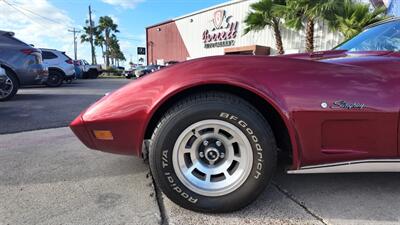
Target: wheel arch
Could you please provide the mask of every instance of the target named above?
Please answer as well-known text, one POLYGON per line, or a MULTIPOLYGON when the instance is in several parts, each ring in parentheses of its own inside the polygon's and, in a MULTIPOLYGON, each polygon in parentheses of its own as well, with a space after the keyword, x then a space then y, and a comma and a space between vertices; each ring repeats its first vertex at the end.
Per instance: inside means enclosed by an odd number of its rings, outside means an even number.
POLYGON ((1 67, 7 71, 11 72, 15 77, 17 79, 18 83, 18 85, 21 85, 21 82, 16 72, 10 67, 6 65, 2 64, 1 63, 1 67))
POLYGON ((94 68, 89 68, 87 72, 94 71, 97 73, 100 73, 98 69, 94 68))
POLYGON ((254 106, 264 117, 270 124, 276 139, 278 147, 280 150, 280 155, 282 159, 289 159, 293 169, 299 167, 299 155, 294 130, 282 111, 272 104, 271 100, 267 99, 266 97, 242 87, 229 84, 207 84, 202 85, 192 86, 170 96, 159 105, 156 108, 153 112, 150 119, 147 124, 144 135, 144 139, 151 139, 153 132, 162 116, 178 101, 190 95, 206 91, 218 91, 236 95, 239 96, 254 106))
POLYGON ((61 69, 56 67, 50 67, 48 68, 49 72, 49 74, 51 70, 59 72, 65 77, 66 76, 65 72, 61 69))

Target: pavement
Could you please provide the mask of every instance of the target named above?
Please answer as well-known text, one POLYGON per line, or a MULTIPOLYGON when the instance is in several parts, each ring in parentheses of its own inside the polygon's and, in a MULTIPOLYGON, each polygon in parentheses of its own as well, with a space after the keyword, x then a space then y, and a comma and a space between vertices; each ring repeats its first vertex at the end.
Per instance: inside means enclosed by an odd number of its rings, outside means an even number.
POLYGON ((22 89, 16 101, 0 105, 0 116, 8 113, 3 112, 9 106, 17 113, 22 112, 30 115, 25 117, 21 116, 13 122, 1 120, 0 125, 0 166, 0 225, 29 224, 77 224, 82 225, 97 224, 186 224, 225 224, 334 224, 345 225, 400 224, 400 174, 392 173, 288 175, 280 169, 272 183, 254 203, 240 211, 226 214, 201 214, 180 208, 154 189, 148 166, 140 159, 127 156, 119 156, 87 149, 65 126, 84 108, 107 92, 125 84, 128 80, 92 80, 79 82, 67 88, 51 89, 44 88, 34 89, 22 89), (42 113, 52 114, 56 108, 63 108, 58 115, 46 120, 50 123, 49 127, 60 127, 47 129, 39 122, 43 117, 42 113), (68 107, 59 107, 59 96, 65 96, 68 107), (36 106, 29 99, 44 108, 29 111, 29 107, 36 106), (20 130, 32 130, 25 132, 20 130))
POLYGON ((30 224, 46 224, 50 225, 59 224, 96 224, 147 224, 151 225, 160 224, 161 219, 148 167, 142 160, 132 157, 112 155, 87 149, 84 145, 79 142, 68 128, 59 128, 13 134, 0 135, 0 224, 30 224))
POLYGON ((243 210, 233 213, 226 214, 208 215, 193 212, 179 207, 166 198, 163 197, 168 223, 178 225, 178 224, 215 225, 222 224, 226 225, 243 224, 272 224, 276 225, 291 224, 309 224, 322 225, 326 224, 345 225, 400 225, 400 174, 394 173, 335 174, 293 175, 284 174, 282 170, 275 177, 273 182, 255 202, 243 210))
POLYGON ((0 118, 8 118, 1 121, 0 134, 12 133, 26 131, 49 128, 65 127, 81 112, 90 105, 102 97, 106 93, 116 89, 132 81, 127 79, 96 79, 92 80, 74 80, 72 84, 64 84, 60 87, 54 88, 43 86, 37 86, 27 87, 20 89, 15 97, 10 101, 0 103, 0 118))

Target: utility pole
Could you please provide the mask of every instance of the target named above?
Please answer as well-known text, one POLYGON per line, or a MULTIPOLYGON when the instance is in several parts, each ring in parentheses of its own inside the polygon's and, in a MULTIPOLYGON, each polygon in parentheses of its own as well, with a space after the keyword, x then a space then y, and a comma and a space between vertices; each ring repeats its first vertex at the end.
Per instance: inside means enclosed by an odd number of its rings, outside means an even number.
POLYGON ((90 36, 89 38, 91 46, 92 64, 97 64, 96 60, 94 44, 93 33, 94 33, 93 28, 92 14, 91 5, 89 5, 89 26, 90 36))
POLYGON ((68 31, 73 33, 74 47, 74 59, 77 60, 77 38, 76 34, 80 33, 81 31, 75 29, 77 28, 74 28, 71 30, 69 29, 68 31))

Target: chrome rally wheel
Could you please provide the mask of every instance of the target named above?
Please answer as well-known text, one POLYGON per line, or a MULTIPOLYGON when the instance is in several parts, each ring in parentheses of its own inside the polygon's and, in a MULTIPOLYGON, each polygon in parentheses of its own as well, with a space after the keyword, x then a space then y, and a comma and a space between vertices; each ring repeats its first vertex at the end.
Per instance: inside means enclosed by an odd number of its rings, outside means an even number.
POLYGON ((185 129, 178 138, 175 144, 172 157, 174 169, 180 181, 187 187, 194 192, 206 196, 219 196, 228 194, 234 191, 243 184, 249 175, 252 167, 253 155, 251 145, 245 134, 239 129, 230 123, 220 120, 203 120, 192 125, 185 129))
POLYGON ((274 136, 268 123, 262 115, 248 102, 235 95, 219 92, 205 92, 190 96, 178 102, 164 114, 158 123, 153 133, 150 144, 149 155, 150 168, 156 185, 167 197, 180 206, 194 211, 219 213, 235 211, 244 207, 254 201, 258 195, 262 193, 270 181, 274 173, 276 165, 276 146, 274 136))

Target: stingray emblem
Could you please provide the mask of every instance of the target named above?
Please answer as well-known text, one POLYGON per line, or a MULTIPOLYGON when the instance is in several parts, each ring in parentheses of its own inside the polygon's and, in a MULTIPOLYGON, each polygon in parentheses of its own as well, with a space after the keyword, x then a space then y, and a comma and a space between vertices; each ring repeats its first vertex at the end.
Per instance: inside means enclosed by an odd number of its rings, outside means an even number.
POLYGON ((219 10, 215 12, 214 11, 214 15, 213 22, 216 29, 220 29, 222 25, 223 21, 225 17, 225 10, 219 10))
POLYGON ((367 106, 364 104, 356 102, 352 103, 351 103, 341 100, 337 101, 335 101, 331 107, 331 108, 335 109, 336 108, 349 109, 363 109, 367 106))

